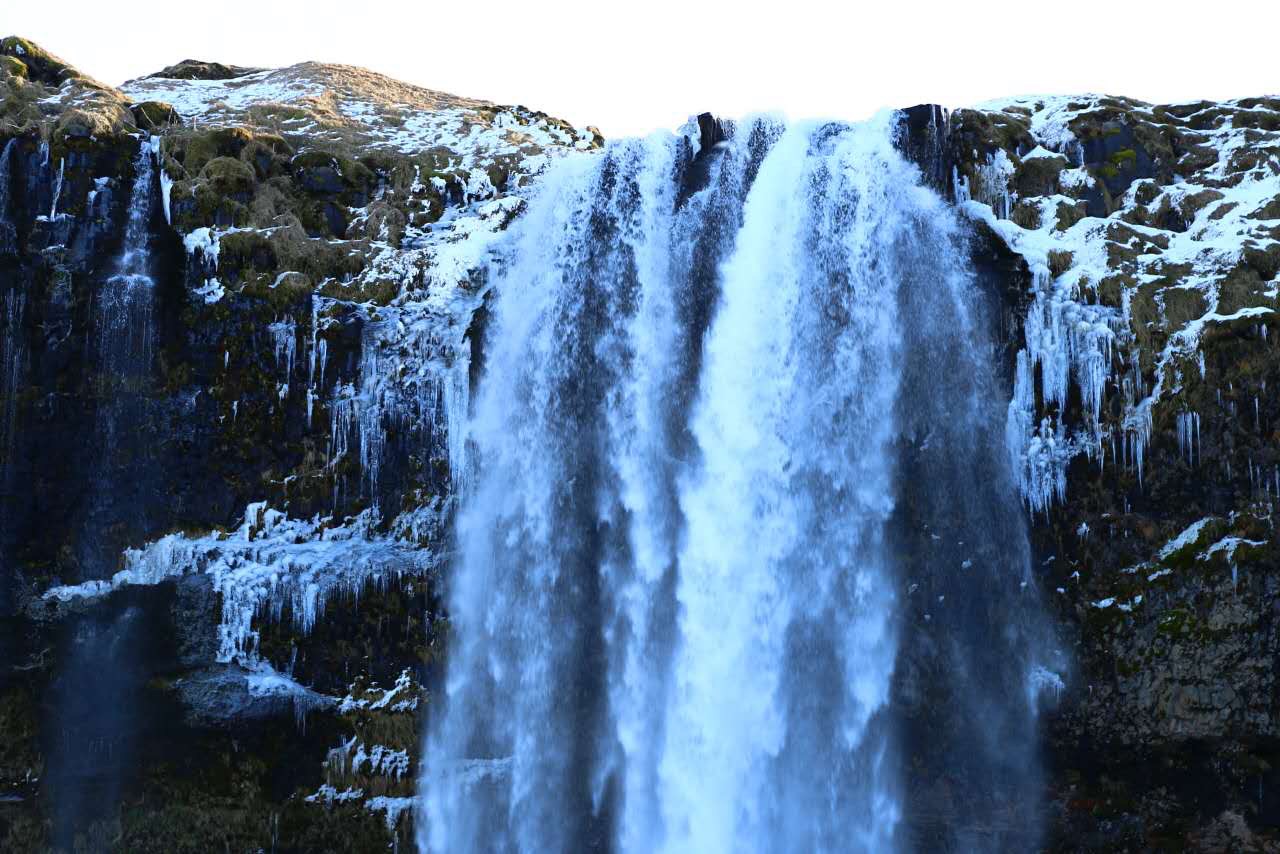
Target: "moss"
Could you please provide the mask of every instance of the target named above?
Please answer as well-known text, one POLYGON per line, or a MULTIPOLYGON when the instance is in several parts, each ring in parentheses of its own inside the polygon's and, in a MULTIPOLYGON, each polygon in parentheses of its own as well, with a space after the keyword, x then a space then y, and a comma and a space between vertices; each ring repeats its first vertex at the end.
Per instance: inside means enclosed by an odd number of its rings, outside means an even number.
POLYGON ((1217 206, 1209 216, 1209 221, 1217 221, 1222 219, 1238 207, 1238 202, 1227 202, 1217 206))
POLYGON ((41 125, 44 119, 38 105, 39 87, 22 84, 22 80, 9 80, 7 86, 0 89, 0 125, 5 132, 24 133, 41 125))
POLYGON ((205 225, 214 225, 220 227, 243 227, 248 225, 249 209, 245 203, 218 191, 205 182, 175 184, 171 192, 171 209, 173 213, 175 227, 187 232, 205 225))
POLYGON ((276 136, 263 134, 256 136, 241 152, 238 157, 253 168, 258 180, 265 181, 288 174, 288 159, 293 153, 291 148, 283 138, 276 136))
POLYGON ((180 123, 181 119, 176 110, 170 104, 154 101, 149 101, 133 105, 131 109, 136 123, 139 127, 145 130, 161 130, 169 126, 180 123))
POLYGON ((190 176, 198 175, 208 161, 218 157, 238 157, 243 149, 253 140, 254 134, 247 129, 239 126, 204 130, 186 130, 168 135, 166 149, 190 176))
MULTIPOLYGON (((1250 266, 1241 265, 1232 269, 1219 283, 1219 300, 1217 312, 1223 315, 1229 315, 1243 308, 1258 306, 1272 307, 1273 303, 1264 295, 1271 289, 1269 283, 1263 280, 1256 269, 1250 266)), ((1246 318, 1248 325, 1255 325, 1259 322, 1257 318, 1246 318)), ((1219 327, 1223 324, 1213 324, 1219 327)))
POLYGON ((232 196, 238 201, 248 201, 253 194, 256 177, 252 168, 241 160, 228 157, 217 157, 208 161, 200 172, 200 179, 205 182, 210 190, 224 196, 232 196))
POLYGON ((1208 308, 1204 296, 1200 291, 1184 288, 1169 287, 1160 292, 1164 303, 1164 315, 1170 329, 1177 329, 1182 327, 1187 323, 1202 316, 1208 308))
POLYGON ((60 86, 65 80, 80 76, 79 72, 67 63, 51 54, 29 40, 16 36, 10 36, 0 40, 0 54, 17 58, 28 68, 28 76, 32 79, 48 85, 60 86))
POLYGON ((1137 204, 1145 206, 1150 204, 1158 198, 1161 194, 1160 188, 1154 180, 1148 179, 1144 179, 1134 184, 1134 197, 1137 204))
POLYGON ((16 57, 4 55, 0 57, 0 73, 12 77, 26 79, 28 76, 28 69, 26 64, 16 57))
POLYGON ((1087 203, 1082 201, 1074 204, 1070 204, 1066 202, 1058 202, 1056 210, 1056 229, 1065 231, 1087 216, 1087 203))
POLYGON ((1048 255, 1048 264, 1051 274, 1056 277, 1067 271, 1072 265, 1074 258, 1073 253, 1069 251, 1059 250, 1051 250, 1048 255))
POLYGON ((1131 148, 1125 148, 1117 151, 1110 155, 1108 159, 1108 163, 1115 167, 1117 171, 1127 170, 1135 167, 1137 159, 1137 155, 1135 150, 1131 148))
POLYGON ((1251 245, 1244 248, 1243 259, 1245 264, 1257 274, 1262 281, 1270 281, 1280 275, 1280 246, 1275 243, 1269 243, 1263 246, 1251 245))
POLYGON ((120 135, 135 129, 132 114, 119 103, 102 102, 82 107, 75 107, 65 110, 58 118, 54 126, 52 143, 56 146, 61 141, 64 145, 71 138, 91 140, 120 135))

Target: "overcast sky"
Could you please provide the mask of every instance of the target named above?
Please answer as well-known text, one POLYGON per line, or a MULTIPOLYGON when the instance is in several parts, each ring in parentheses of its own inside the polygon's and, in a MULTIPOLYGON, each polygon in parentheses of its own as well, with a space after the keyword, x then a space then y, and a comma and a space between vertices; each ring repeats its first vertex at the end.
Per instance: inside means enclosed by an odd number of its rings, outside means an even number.
POLYGON ((102 81, 116 84, 188 57, 245 65, 280 66, 310 59, 361 65, 419 85, 502 103, 521 103, 619 137, 679 125, 690 114, 708 110, 728 117, 773 109, 794 117, 864 118, 879 109, 932 101, 954 108, 1001 96, 1035 93, 1107 92, 1163 102, 1280 93, 1280 0, 1200 0, 1195 4, 1173 0, 1080 0, 1011 2, 882 0, 861 11, 851 1, 783 0, 772 3, 647 0, 550 0, 535 2, 332 0, 218 0, 212 3, 62 0, 56 4, 3 0, 0 33, 25 35, 102 81))

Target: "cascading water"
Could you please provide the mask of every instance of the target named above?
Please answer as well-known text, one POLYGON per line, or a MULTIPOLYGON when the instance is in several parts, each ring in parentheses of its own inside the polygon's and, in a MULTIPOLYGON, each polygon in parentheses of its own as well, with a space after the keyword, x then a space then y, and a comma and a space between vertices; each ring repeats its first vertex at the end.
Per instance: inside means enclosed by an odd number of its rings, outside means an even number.
POLYGON ((117 375, 120 379, 144 377, 150 369, 152 330, 151 318, 155 287, 150 268, 149 238, 155 180, 154 153, 150 145, 144 143, 135 161, 135 176, 129 204, 129 213, 122 252, 117 261, 115 272, 107 280, 98 297, 96 321, 99 351, 103 371, 117 375))
MULTIPOLYGON (((153 310, 156 298, 149 247, 155 187, 154 149, 144 140, 137 157, 123 244, 113 270, 99 285, 93 308, 94 393, 96 401, 95 435, 90 448, 93 470, 86 502, 80 566, 85 578, 105 578, 117 569, 118 555, 105 553, 103 531, 144 513, 140 494, 155 487, 154 479, 142 476, 151 467, 144 451, 150 422, 145 405, 152 375, 153 310)), ((70 624, 59 659, 63 664, 54 685, 57 740, 49 756, 50 788, 56 795, 55 839, 69 848, 76 832, 116 809, 124 775, 131 773, 137 732, 142 726, 136 702, 145 678, 138 661, 145 623, 137 607, 121 606, 104 615, 87 616, 70 624)))
POLYGON ((420 844, 429 851, 774 851, 1009 850, 1035 843, 1034 818, 1001 824, 1011 799, 1034 802, 1034 687, 1027 680, 1039 648, 1020 505, 1004 448, 993 350, 958 222, 894 148, 895 119, 888 115, 867 125, 742 123, 714 150, 695 153, 689 139, 662 135, 613 145, 602 158, 569 159, 548 175, 497 271, 483 376, 469 428, 476 468, 464 485, 449 603, 452 634, 448 672, 425 748, 420 844), (932 829, 911 768, 930 766, 929 755, 965 788, 963 812, 932 829), (952 706, 942 714, 921 697, 944 693, 952 706))
MULTIPOLYGON (((14 506, 20 500, 16 494, 17 466, 18 398, 25 372, 26 356, 24 329, 26 310, 26 296, 11 279, 4 267, 0 266, 0 564, 8 552, 13 528, 14 506)), ((16 247, 16 231, 9 215, 12 154, 16 140, 10 139, 0 150, 0 265, 16 247)), ((12 595, 9 574, 0 570, 0 614, 8 613, 12 595)), ((0 655, 8 656, 7 640, 0 631, 0 655)))
MULTIPOLYGON (((96 292, 92 309, 93 352, 95 363, 96 430, 93 465, 94 473, 89 491, 86 531, 121 523, 121 513, 136 512, 147 505, 133 490, 142 488, 137 473, 146 467, 140 434, 146 426, 147 389, 151 380, 156 288, 152 275, 149 240, 156 180, 153 147, 144 140, 137 156, 123 244, 113 269, 96 292)), ((84 537, 81 559, 90 577, 102 577, 116 571, 117 556, 101 554, 94 537, 84 537)))
MULTIPOLYGON (((12 466, 16 434, 17 396, 20 387, 25 359, 25 350, 22 329, 25 313, 26 295, 15 287, 3 292, 0 319, 3 323, 0 333, 0 490, 7 489, 12 466)), ((15 140, 10 139, 0 151, 0 253, 5 252, 14 240, 14 231, 9 215, 10 167, 15 140)))

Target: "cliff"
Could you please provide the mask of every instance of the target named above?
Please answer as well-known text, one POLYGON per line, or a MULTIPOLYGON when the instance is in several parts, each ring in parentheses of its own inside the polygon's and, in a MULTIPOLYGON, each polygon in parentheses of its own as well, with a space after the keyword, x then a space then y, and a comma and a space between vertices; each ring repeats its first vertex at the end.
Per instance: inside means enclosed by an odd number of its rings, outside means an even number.
MULTIPOLYGON (((115 89, 96 82, 26 40, 0 41, 0 733, 0 847, 15 850, 369 850, 410 843, 422 719, 448 630, 439 595, 457 484, 468 464, 466 438, 456 433, 483 361, 486 265, 552 159, 602 147, 600 135, 522 107, 505 107, 406 85, 358 68, 307 63, 284 69, 248 69, 188 60, 115 89)), ((904 111, 900 146, 933 188, 963 209, 973 227, 976 260, 1001 303, 1010 400, 1007 440, 1027 505, 1040 583, 1062 646, 1057 706, 1044 718, 1052 851, 1273 850, 1280 845, 1277 758, 1274 504, 1280 494, 1275 311, 1280 284, 1280 100, 1165 105, 1091 96, 1017 99, 949 113, 930 106, 904 111)), ((707 119, 688 135, 710 151, 721 128, 707 119)))
POLYGON ((1277 453, 1276 344, 1280 249, 1280 101, 1263 98, 1158 106, 1119 97, 1021 98, 949 115, 917 110, 918 155, 1016 271, 1009 276, 1008 323, 1014 390, 1008 428, 1029 509, 1042 584, 1074 666, 1048 728, 1055 808, 1054 839, 1062 850, 1274 850, 1276 815, 1275 569, 1280 563, 1272 521, 1280 485, 1277 453))
POLYGON ((436 655, 434 585, 452 493, 447 415, 466 408, 471 327, 482 314, 479 265, 495 235, 523 208, 527 184, 562 151, 595 149, 601 139, 545 115, 407 86, 360 69, 311 63, 272 71, 187 61, 116 90, 96 83, 24 39, 1 42, 0 277, 3 305, 0 573, 0 731, 0 848, 34 851, 49 845, 142 851, 203 850, 212 838, 232 849, 359 850, 407 840, 421 722, 421 677, 436 655))

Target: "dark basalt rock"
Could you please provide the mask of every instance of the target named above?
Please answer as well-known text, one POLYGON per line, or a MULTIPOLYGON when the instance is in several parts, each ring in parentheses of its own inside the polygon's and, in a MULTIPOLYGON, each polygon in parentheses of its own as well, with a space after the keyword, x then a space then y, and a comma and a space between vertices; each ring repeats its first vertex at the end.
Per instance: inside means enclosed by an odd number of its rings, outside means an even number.
POLYGON ((157 78, 189 80, 221 80, 234 79, 265 70, 261 68, 237 66, 191 59, 187 59, 147 76, 157 78))
POLYGON ((897 141, 903 154, 920 168, 923 181, 931 188, 945 196, 950 196, 954 159, 950 143, 949 117, 942 107, 932 104, 921 104, 901 110, 901 132, 897 141))

